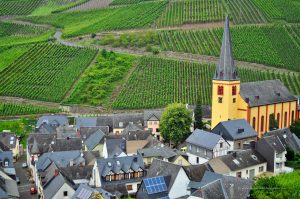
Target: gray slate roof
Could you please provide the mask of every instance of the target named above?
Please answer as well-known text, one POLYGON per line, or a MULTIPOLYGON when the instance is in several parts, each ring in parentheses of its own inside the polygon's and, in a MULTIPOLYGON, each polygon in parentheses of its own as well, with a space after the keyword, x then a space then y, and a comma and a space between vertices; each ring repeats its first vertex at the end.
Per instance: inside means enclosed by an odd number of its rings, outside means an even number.
POLYGON ((95 132, 99 130, 100 130, 106 135, 110 134, 109 133, 109 127, 107 126, 99 126, 95 127, 81 127, 79 130, 81 137, 84 137, 85 135, 85 138, 90 137, 88 136, 95 132))
MULTIPOLYGON (((8 166, 4 168, 14 168, 13 161, 13 156, 12 151, 1 151, 0 154, 0 161, 2 161, 3 163, 3 168, 4 166, 4 162, 6 161, 8 161, 8 166)), ((1 169, 1 165, 0 167, 1 169)))
POLYGON ((273 135, 278 137, 285 148, 289 147, 290 148, 296 152, 300 152, 300 140, 295 134, 291 132, 289 128, 282 128, 284 129, 279 129, 268 132, 263 135, 264 137, 271 136, 273 135))
MULTIPOLYGON (((113 158, 101 159, 97 160, 97 164, 101 176, 104 177, 111 171, 115 173, 117 173, 122 170, 124 172, 129 172, 130 168, 131 169, 134 171, 138 171, 139 167, 140 168, 144 170, 144 163, 142 157, 139 155, 136 155, 132 156, 128 156, 113 158)), ((122 182, 118 181, 116 183, 120 182, 121 183, 122 182)))
POLYGON ((91 178, 92 174, 93 165, 88 165, 82 166, 76 165, 78 166, 70 166, 61 168, 61 174, 62 172, 64 176, 68 177, 68 179, 72 180, 85 179, 89 180, 91 178))
POLYGON ((209 170, 209 169, 206 164, 203 164, 199 165, 195 165, 183 166, 183 168, 185 171, 188 177, 191 181, 201 181, 205 172, 209 170))
POLYGON ((65 183, 67 184, 71 184, 60 174, 51 179, 51 180, 48 184, 43 187, 43 191, 45 199, 52 199, 54 196, 65 183))
POLYGON ((98 145, 105 136, 105 134, 100 130, 98 130, 92 134, 85 140, 85 144, 88 149, 89 150, 91 151, 92 150, 98 145))
POLYGON ((41 156, 39 158, 37 162, 36 163, 36 167, 38 171, 43 171, 53 162, 59 167, 64 167, 69 166, 72 160, 74 165, 78 165, 85 162, 85 160, 82 156, 81 158, 81 152, 79 151, 61 151, 59 152, 51 152, 45 153, 41 156))
POLYGON ((237 140, 253 137, 254 138, 258 137, 256 132, 245 119, 238 119, 236 120, 232 120, 221 122, 213 129, 212 128, 212 133, 219 135, 220 135, 226 140, 234 141, 237 140))
POLYGON ((126 140, 123 138, 107 138, 106 141, 106 146, 108 154, 108 157, 111 158, 119 155, 123 152, 126 153, 126 140))
POLYGON ((97 125, 97 117, 78 117, 75 119, 76 123, 76 128, 79 129, 82 127, 96 127, 97 125))
POLYGON ((3 144, 11 149, 15 148, 16 146, 16 142, 18 138, 15 133, 2 132, 1 134, 0 132, 0 142, 4 143, 3 144))
POLYGON ((14 180, 4 172, 1 169, 0 171, 0 198, 2 199, 19 198, 19 193, 17 184, 15 180, 14 180))
POLYGON ((219 135, 204 131, 205 130, 196 129, 186 140, 186 142, 191 144, 205 148, 212 150, 216 145, 218 142, 222 137, 219 135))
MULTIPOLYGON (((224 194, 222 195, 226 195, 229 197, 227 198, 236 199, 245 199, 247 198, 252 187, 254 183, 252 180, 245 179, 229 176, 227 176, 220 174, 212 172, 206 171, 203 177, 201 182, 190 182, 189 186, 190 185, 195 185, 189 187, 196 188, 201 188, 201 191, 204 192, 204 198, 207 199, 213 198, 212 197, 207 197, 214 192, 218 192, 222 191, 224 194), (217 190, 213 190, 217 187, 214 185, 209 190, 210 184, 215 184, 216 183, 222 183, 222 189, 220 186, 217 190), (240 188, 243 187, 242 189, 240 188)), ((195 193, 191 195, 195 195, 195 196, 199 194, 199 192, 195 193)))
POLYGON ((256 142, 263 142, 268 145, 264 147, 267 147, 268 146, 274 150, 272 151, 278 152, 276 153, 281 153, 285 151, 286 151, 286 150, 283 144, 280 140, 278 136, 273 135, 269 136, 263 137, 261 139, 256 142))
POLYGON ((153 159, 152 163, 147 173, 147 178, 149 177, 164 176, 170 176, 170 181, 168 186, 168 190, 169 192, 172 187, 178 174, 178 173, 182 167, 179 165, 178 165, 160 160, 158 159, 153 159))
POLYGON ((224 30, 222 44, 220 56, 220 59, 213 79, 216 80, 225 80, 230 81, 239 79, 238 75, 237 70, 234 64, 233 54, 231 42, 231 38, 229 26, 229 18, 227 15, 224 26, 224 30))
POLYGON ((62 115, 49 115, 47 116, 43 116, 38 119, 36 126, 36 128, 39 128, 41 124, 46 123, 50 124, 51 125, 56 126, 69 125, 68 118, 66 116, 62 115))
POLYGON ((153 110, 145 110, 144 113, 144 121, 149 121, 152 117, 157 118, 158 122, 160 119, 161 115, 163 111, 163 109, 157 109, 153 110))
POLYGON ((151 157, 162 158, 166 158, 168 159, 172 157, 177 156, 177 153, 173 150, 168 147, 164 147, 154 146, 155 147, 151 147, 143 149, 138 149, 137 153, 141 155, 144 158, 151 157))
MULTIPOLYGON (((267 162, 265 158, 255 150, 249 149, 250 150, 238 151, 231 154, 226 155, 217 157, 213 159, 208 162, 211 167, 213 168, 212 163, 210 162, 214 162, 214 159, 218 159, 222 161, 231 171, 235 171, 239 170, 267 162), (235 154, 236 156, 236 157, 234 156, 235 154)), ((218 166, 220 165, 216 165, 214 166, 218 166)))
POLYGON ((280 80, 267 80, 265 81, 261 81, 245 83, 242 83, 240 89, 240 94, 244 101, 249 104, 250 107, 255 107, 270 104, 280 103, 284 102, 297 101, 297 97, 290 93, 289 91, 280 80))

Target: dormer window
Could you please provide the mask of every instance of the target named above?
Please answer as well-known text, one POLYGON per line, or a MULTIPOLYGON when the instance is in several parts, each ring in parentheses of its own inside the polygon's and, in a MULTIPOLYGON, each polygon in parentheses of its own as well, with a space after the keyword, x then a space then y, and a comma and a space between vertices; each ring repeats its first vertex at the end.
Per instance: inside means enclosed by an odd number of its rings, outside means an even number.
POLYGON ((259 100, 260 97, 258 95, 254 97, 256 98, 254 99, 259 100))
POLYGON ((9 161, 7 160, 4 161, 4 166, 7 167, 9 166, 9 161))
POLYGON ((236 95, 236 90, 237 92, 236 86, 233 86, 232 89, 232 95, 236 95))
POLYGON ((218 95, 223 95, 224 91, 224 90, 223 86, 218 86, 218 95))

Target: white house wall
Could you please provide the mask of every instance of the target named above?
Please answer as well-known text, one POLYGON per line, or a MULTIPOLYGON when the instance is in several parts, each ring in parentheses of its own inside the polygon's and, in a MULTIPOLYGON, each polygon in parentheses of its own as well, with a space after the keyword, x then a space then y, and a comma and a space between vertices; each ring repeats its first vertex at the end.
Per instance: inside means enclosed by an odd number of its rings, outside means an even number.
POLYGON ((184 168, 181 168, 178 173, 172 187, 171 188, 169 193, 169 197, 172 199, 173 199, 184 196, 188 194, 188 192, 187 188, 190 181, 185 172, 183 169, 184 168))

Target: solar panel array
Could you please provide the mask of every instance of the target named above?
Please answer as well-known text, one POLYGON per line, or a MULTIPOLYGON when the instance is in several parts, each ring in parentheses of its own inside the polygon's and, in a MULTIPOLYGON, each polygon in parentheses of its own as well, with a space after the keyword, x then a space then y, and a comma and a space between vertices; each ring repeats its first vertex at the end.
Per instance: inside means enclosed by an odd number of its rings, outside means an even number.
POLYGON ((160 193, 161 192, 167 191, 167 188, 164 177, 163 176, 159 176, 157 177, 156 177, 144 179, 145 186, 148 194, 160 193))

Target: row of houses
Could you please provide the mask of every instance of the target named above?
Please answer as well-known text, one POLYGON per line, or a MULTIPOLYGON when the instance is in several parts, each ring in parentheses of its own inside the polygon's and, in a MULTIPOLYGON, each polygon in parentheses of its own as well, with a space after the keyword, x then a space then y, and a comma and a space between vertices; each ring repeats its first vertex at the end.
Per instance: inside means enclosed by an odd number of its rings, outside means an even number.
MULTIPOLYGON (((298 153, 300 149, 300 140, 286 128, 266 133, 261 139, 257 140, 257 135, 254 129, 244 120, 232 120, 220 123, 211 132, 195 129, 180 148, 172 149, 164 145, 153 131, 137 122, 136 117, 131 120, 117 121, 123 123, 122 131, 117 125, 118 132, 110 125, 111 120, 106 118, 103 122, 101 117, 83 117, 75 118, 75 125, 69 125, 68 120, 65 116, 57 116, 53 115, 41 117, 37 123, 35 131, 28 136, 27 151, 27 159, 34 180, 41 198, 81 198, 82 194, 87 194, 84 198, 91 198, 99 193, 103 198, 114 198, 131 195, 137 198, 212 198, 215 193, 231 198, 247 198, 254 182, 253 179, 265 173, 275 174, 292 171, 284 165, 286 160, 285 156, 287 146, 298 153), (245 185, 245 191, 238 190, 239 184, 245 185)), ((130 114, 123 118, 130 118, 130 114)))

